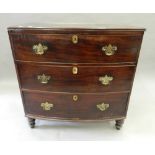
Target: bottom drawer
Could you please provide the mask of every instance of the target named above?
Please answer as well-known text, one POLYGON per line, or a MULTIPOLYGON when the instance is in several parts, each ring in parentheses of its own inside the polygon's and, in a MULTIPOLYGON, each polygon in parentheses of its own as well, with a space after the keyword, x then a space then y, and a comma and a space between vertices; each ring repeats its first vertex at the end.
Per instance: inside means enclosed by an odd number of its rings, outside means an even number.
POLYGON ((27 92, 23 92, 25 108, 26 115, 32 115, 38 117, 68 119, 77 119, 88 120, 105 119, 109 118, 124 117, 126 116, 126 110, 128 97, 128 93, 98 94, 84 94, 76 93, 78 94, 66 93, 41 93, 27 92))

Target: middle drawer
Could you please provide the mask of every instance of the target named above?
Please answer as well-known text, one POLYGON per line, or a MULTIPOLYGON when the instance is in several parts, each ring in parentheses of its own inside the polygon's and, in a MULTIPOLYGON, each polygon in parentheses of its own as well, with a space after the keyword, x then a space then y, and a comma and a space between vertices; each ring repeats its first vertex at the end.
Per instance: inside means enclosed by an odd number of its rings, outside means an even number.
POLYGON ((130 66, 79 66, 75 65, 71 66, 66 65, 66 66, 51 65, 47 65, 31 63, 23 63, 19 62, 17 66, 19 73, 20 77, 21 87, 23 89, 27 89, 44 91, 57 92, 72 92, 89 93, 106 92, 127 91, 131 89, 132 81, 134 74, 135 68, 136 67, 132 65, 130 66))

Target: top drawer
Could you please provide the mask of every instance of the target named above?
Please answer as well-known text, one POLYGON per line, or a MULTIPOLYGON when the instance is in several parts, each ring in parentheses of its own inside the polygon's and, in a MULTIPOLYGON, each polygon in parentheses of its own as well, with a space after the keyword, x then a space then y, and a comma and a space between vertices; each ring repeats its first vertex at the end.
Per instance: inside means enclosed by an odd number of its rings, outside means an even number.
POLYGON ((141 44, 142 38, 141 36, 136 36, 114 35, 92 35, 72 34, 12 34, 13 49, 15 53, 15 60, 32 61, 42 62, 61 63, 109 63, 136 62, 141 44))

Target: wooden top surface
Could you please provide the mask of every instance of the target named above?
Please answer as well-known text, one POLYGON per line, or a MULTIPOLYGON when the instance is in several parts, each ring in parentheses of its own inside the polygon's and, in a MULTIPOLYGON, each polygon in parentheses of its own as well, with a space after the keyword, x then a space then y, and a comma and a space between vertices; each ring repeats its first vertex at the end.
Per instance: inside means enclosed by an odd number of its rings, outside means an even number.
POLYGON ((119 25, 115 25, 99 24, 90 24, 86 23, 82 24, 72 23, 61 23, 57 24, 43 23, 28 23, 30 24, 25 24, 13 26, 8 27, 8 30, 13 29, 90 29, 94 30, 92 29, 99 30, 97 29, 108 30, 126 30, 133 31, 131 30, 136 31, 134 30, 139 31, 145 31, 145 28, 136 27, 132 26, 119 25))

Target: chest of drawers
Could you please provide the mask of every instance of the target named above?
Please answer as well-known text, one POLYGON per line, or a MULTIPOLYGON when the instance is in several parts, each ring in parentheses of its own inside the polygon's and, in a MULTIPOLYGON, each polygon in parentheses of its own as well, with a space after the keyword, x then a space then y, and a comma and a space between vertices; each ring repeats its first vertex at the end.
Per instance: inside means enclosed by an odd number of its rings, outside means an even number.
POLYGON ((28 118, 30 126, 33 128, 35 125, 35 119, 47 119, 52 120, 56 119, 76 121, 84 121, 111 120, 117 121, 115 122, 116 129, 120 129, 126 117, 131 90, 139 54, 143 37, 144 29, 132 28, 118 28, 76 27, 69 28, 67 27, 26 27, 17 27, 9 27, 8 31, 18 79, 23 103, 26 117, 28 118))

